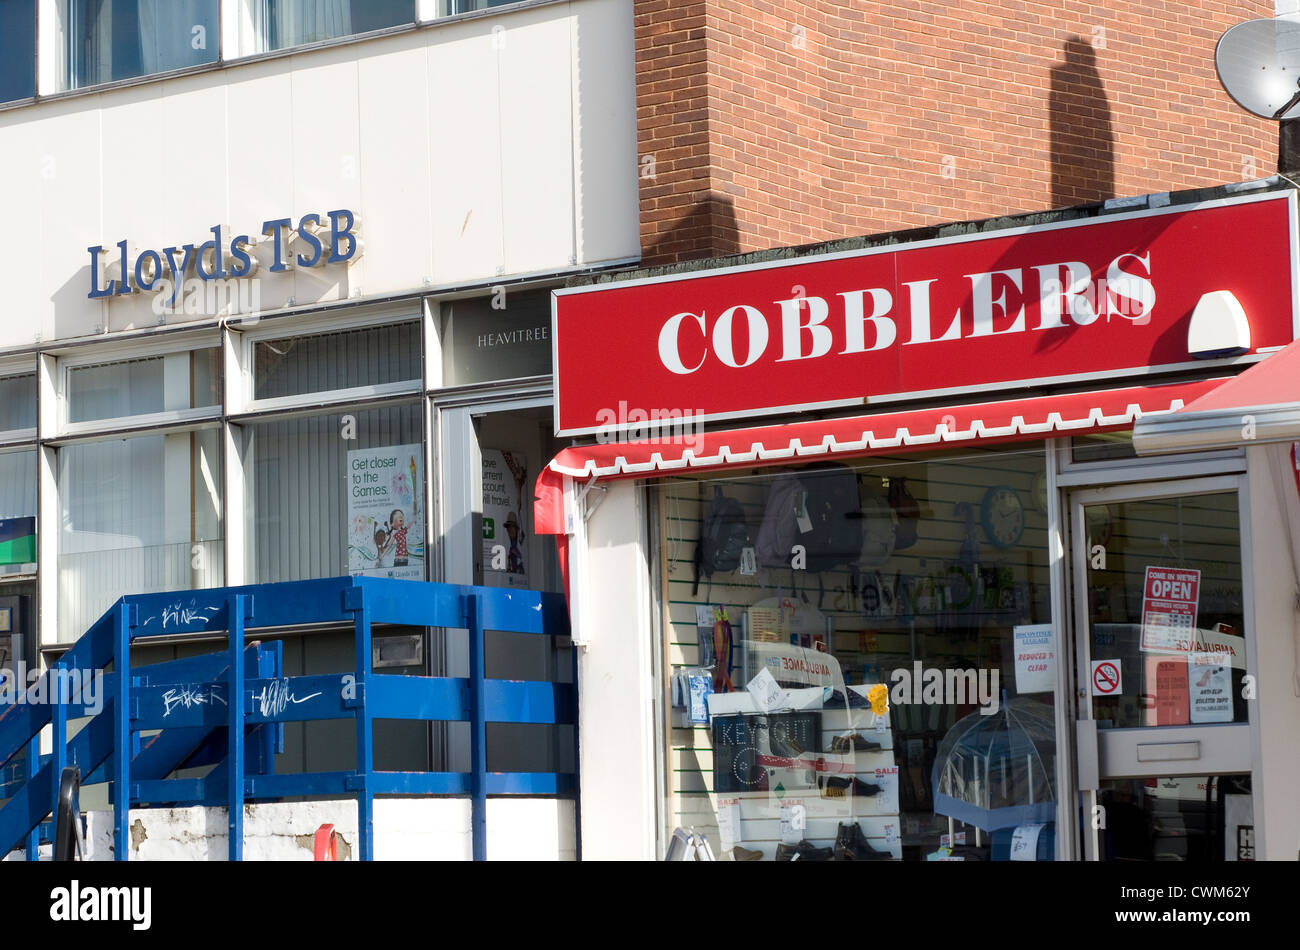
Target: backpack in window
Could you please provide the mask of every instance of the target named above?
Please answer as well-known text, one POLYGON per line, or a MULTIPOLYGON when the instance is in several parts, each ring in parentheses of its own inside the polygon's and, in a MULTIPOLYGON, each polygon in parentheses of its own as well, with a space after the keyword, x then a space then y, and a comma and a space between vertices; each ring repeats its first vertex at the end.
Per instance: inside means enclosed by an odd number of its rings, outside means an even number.
POLYGON ((832 464, 821 467, 806 469, 798 475, 804 494, 804 505, 811 527, 797 542, 805 547, 807 558, 806 569, 810 572, 824 572, 843 566, 856 565, 862 553, 864 532, 864 518, 860 503, 857 477, 853 470, 843 465, 832 464))
POLYGON ((736 499, 723 495, 720 487, 715 486, 713 495, 704 514, 694 559, 695 572, 693 594, 698 593, 698 585, 701 577, 711 580, 713 573, 734 571, 740 564, 743 550, 749 543, 749 532, 743 508, 736 499))
POLYGON ((797 521, 802 511, 803 489, 795 473, 781 473, 773 480, 770 486, 762 520, 755 541, 757 563, 761 567, 789 567, 791 563, 792 549, 799 542, 799 529, 797 521))

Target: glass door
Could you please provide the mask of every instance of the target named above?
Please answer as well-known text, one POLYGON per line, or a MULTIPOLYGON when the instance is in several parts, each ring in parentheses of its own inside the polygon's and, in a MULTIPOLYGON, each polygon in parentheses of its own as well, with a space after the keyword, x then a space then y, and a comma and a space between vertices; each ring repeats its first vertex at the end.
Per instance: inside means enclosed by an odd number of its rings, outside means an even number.
POLYGON ((1243 578, 1249 576, 1240 509, 1245 479, 1228 477, 1074 491, 1070 498, 1078 710, 1078 776, 1082 794, 1084 855, 1093 860, 1219 861, 1253 857, 1251 699, 1253 695, 1251 609, 1243 578))

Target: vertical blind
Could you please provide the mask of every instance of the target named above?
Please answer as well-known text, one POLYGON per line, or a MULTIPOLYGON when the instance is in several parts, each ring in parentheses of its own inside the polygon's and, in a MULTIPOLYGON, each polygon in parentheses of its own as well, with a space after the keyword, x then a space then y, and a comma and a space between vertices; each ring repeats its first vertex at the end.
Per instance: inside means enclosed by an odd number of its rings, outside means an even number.
POLYGON ((60 535, 59 540, 59 641, 78 638, 116 598, 126 594, 220 586, 223 575, 219 487, 219 431, 206 431, 147 436, 64 447, 59 452, 60 535))
POLYGON ((252 496, 248 505, 250 577, 261 583, 345 575, 347 571, 347 453, 353 450, 422 443, 422 414, 418 402, 404 405, 346 413, 355 419, 355 439, 345 439, 344 413, 253 424, 244 427, 243 460, 252 496))

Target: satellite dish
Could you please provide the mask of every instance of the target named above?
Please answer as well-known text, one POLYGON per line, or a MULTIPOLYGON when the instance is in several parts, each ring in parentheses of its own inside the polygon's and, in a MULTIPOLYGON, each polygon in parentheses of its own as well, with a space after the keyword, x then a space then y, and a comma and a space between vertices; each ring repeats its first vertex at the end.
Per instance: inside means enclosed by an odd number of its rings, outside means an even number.
POLYGON ((1215 64, 1219 80, 1232 99, 1241 107, 1259 117, 1280 120, 1300 117, 1300 22, 1280 19, 1257 19, 1240 23, 1228 29, 1219 40, 1215 52, 1215 64))

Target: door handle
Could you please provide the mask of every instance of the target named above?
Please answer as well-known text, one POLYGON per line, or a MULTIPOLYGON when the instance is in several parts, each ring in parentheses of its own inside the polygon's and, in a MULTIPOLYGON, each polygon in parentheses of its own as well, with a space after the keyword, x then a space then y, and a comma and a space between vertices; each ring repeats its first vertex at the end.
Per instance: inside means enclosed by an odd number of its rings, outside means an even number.
POLYGON ((1099 788, 1099 752, 1096 720, 1078 720, 1076 724, 1077 776, 1079 789, 1095 791, 1099 788))
POLYGON ((1157 761, 1191 760, 1200 759, 1200 741, 1183 741, 1181 742, 1147 743, 1138 743, 1137 748, 1137 758, 1138 762, 1157 761))

